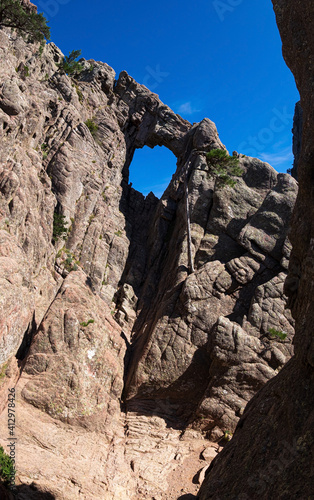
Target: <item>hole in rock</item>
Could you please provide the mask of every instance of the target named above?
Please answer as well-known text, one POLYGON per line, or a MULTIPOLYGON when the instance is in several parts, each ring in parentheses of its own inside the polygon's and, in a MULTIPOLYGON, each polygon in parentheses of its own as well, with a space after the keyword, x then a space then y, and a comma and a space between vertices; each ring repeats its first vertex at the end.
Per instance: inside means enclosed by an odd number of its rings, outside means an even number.
POLYGON ((131 182, 133 188, 147 196, 152 191, 159 199, 167 187, 176 169, 176 157, 170 150, 163 146, 156 146, 153 150, 147 146, 145 146, 140 149, 136 149, 130 166, 129 177, 129 182, 131 182))

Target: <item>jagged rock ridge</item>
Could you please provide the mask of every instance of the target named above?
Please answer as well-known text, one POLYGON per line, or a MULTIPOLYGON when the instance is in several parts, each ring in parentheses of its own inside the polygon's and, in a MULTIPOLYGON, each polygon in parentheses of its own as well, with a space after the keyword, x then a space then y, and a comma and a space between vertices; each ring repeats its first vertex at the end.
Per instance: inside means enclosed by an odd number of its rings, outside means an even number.
MULTIPOLYGON (((56 64, 64 57, 55 44, 48 44, 40 58, 37 49, 3 29, 0 33, 1 82, 0 125, 2 136, 0 187, 1 232, 1 321, 2 407, 5 407, 5 389, 15 383, 23 370, 18 386, 21 421, 19 480, 30 485, 31 467, 36 468, 36 485, 60 498, 149 498, 148 494, 170 499, 167 478, 183 459, 206 445, 206 438, 218 439, 227 430, 232 431, 251 396, 281 369, 292 353, 293 323, 283 291, 291 248, 287 232, 298 185, 288 174, 278 174, 267 163, 238 155, 243 174, 234 188, 221 189, 208 174, 206 151, 223 147, 214 125, 208 118, 193 126, 171 111, 159 98, 122 71, 117 81, 113 69, 103 63, 84 60, 84 70, 76 81, 59 72, 56 64), (161 200, 150 194, 146 198, 128 185, 128 174, 134 151, 144 146, 167 146, 177 157, 177 169, 161 200), (183 172, 190 161, 189 194, 195 273, 188 274, 183 172), (79 464, 74 467, 67 452, 61 448, 62 439, 69 444, 76 433, 86 444, 86 454, 94 465, 83 481, 86 462, 80 445, 70 449, 79 464), (64 214, 69 230, 65 240, 53 238, 54 214, 64 214), (30 457, 29 442, 44 457, 41 469, 30 457), (269 336, 270 327, 288 333, 285 342, 269 336), (37 419, 39 431, 28 429, 28 422, 37 419), (150 469, 141 458, 144 450, 150 458, 150 469), (93 447, 93 432, 103 449, 93 447), (85 124, 89 118, 96 126, 93 131, 85 124), (56 449, 63 459, 55 461, 56 449), (98 475, 93 472, 103 464, 98 475)), ((5 426, 4 413, 0 426, 5 426)))

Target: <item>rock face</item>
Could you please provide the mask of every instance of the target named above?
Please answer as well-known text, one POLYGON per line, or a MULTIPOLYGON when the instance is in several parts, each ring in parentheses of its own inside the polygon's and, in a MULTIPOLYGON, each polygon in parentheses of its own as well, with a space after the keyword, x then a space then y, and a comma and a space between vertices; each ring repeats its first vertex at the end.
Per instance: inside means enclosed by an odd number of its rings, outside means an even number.
MULTIPOLYGON (((198 419, 193 424, 209 433, 217 426, 223 429, 233 430, 240 414, 249 398, 289 359, 289 343, 272 342, 269 333, 270 327, 293 334, 292 320, 284 305, 283 288, 289 245, 284 237, 283 227, 287 227, 296 192, 296 184, 289 176, 277 174, 267 165, 256 160, 244 158, 241 162, 244 174, 234 189, 219 189, 206 176, 206 164, 203 155, 195 152, 192 175, 190 179, 192 236, 197 270, 187 277, 186 240, 184 232, 184 213, 182 200, 179 204, 170 245, 177 245, 176 253, 167 255, 164 267, 158 273, 160 278, 154 298, 148 302, 149 309, 139 301, 140 313, 134 326, 133 353, 126 380, 126 398, 134 403, 143 400, 164 400, 178 404, 185 420, 198 419)), ((153 268, 154 276, 148 275, 147 282, 152 283, 156 272, 153 268)), ((154 240, 159 241, 157 233, 154 240)))
POLYGON ((301 97, 301 104, 303 111, 303 124, 302 147, 298 165, 298 175, 300 187, 293 218, 291 236, 293 247, 285 289, 289 296, 289 302, 296 321, 295 344, 295 354, 286 366, 252 399, 239 423, 233 439, 213 464, 198 496, 201 500, 219 497, 225 499, 278 498, 282 499, 299 498, 309 498, 313 495, 314 445, 314 356, 313 317, 313 174, 314 142, 313 134, 314 120, 313 84, 314 74, 310 62, 314 54, 314 6, 312 2, 286 1, 272 0, 283 43, 283 52, 287 63, 294 74, 301 97))
POLYGON ((88 426, 89 421, 88 416, 93 414, 92 427, 95 428, 95 417, 107 429, 114 425, 115 416, 119 421, 120 411, 119 398, 123 388, 123 360, 125 353, 125 343, 121 337, 121 330, 111 316, 109 307, 101 303, 101 299, 91 291, 86 282, 86 275, 78 270, 67 276, 36 334, 28 355, 25 372, 34 376, 24 389, 22 395, 25 400, 53 416, 74 424, 78 421, 88 426), (105 419, 110 417, 110 426, 105 419))
POLYGON ((303 122, 303 111, 300 102, 296 103, 293 124, 293 148, 294 160, 293 167, 291 171, 291 175, 296 179, 298 178, 298 165, 300 157, 301 151, 302 140, 303 122))
MULTIPOLYGON (((207 119, 191 126, 124 71, 116 81, 114 70, 104 63, 83 60, 84 71, 73 80, 57 70, 64 54, 51 42, 39 56, 39 47, 0 30, 0 96, 1 170, 0 174, 1 368, 1 406, 6 409, 6 390, 18 380, 17 391, 19 447, 17 480, 21 483, 20 498, 36 498, 49 493, 57 499, 96 498, 102 499, 178 498, 184 467, 193 475, 204 467, 198 458, 209 442, 233 431, 248 401, 267 381, 277 374, 291 357, 294 322, 287 308, 283 289, 292 247, 286 235, 297 192, 297 182, 287 174, 278 174, 269 164, 238 154, 242 174, 233 188, 221 186, 209 172, 206 151, 223 148, 214 123, 207 119), (177 168, 168 187, 160 200, 151 193, 146 198, 129 186, 128 175, 135 149, 144 147, 167 146, 177 158, 177 168), (186 171, 191 219, 192 255, 195 271, 189 274, 184 189, 186 171)), ((0 418, 1 437, 6 435, 6 411, 0 418)))

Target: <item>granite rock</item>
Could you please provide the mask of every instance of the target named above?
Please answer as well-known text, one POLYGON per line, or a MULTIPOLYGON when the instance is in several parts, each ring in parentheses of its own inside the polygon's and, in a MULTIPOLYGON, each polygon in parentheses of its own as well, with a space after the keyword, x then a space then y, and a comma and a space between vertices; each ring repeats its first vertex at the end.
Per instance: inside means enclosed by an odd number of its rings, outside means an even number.
POLYGON ((293 72, 300 95, 303 114, 303 129, 300 156, 296 158, 298 165, 299 190, 293 215, 290 237, 292 245, 288 276, 284 286, 295 321, 294 355, 275 377, 264 386, 250 401, 239 422, 233 438, 213 462, 199 493, 200 500, 217 498, 217 489, 221 498, 249 500, 253 498, 268 499, 312 498, 313 492, 314 446, 314 396, 313 277, 313 169, 314 147, 313 137, 314 117, 313 87, 314 75, 311 61, 314 55, 314 6, 311 1, 272 0, 283 44, 283 54, 288 65, 293 72))
MULTIPOLYGON (((297 192, 297 182, 287 174, 279 174, 265 162, 237 154, 242 172, 234 188, 222 187, 210 175, 205 153, 213 149, 224 149, 214 123, 207 118, 193 125, 174 113, 160 98, 123 71, 116 81, 114 70, 102 62, 82 60, 83 71, 75 80, 57 70, 64 54, 53 44, 47 44, 40 57, 38 44, 30 44, 5 29, 0 30, 0 132, 2 144, 0 155, 0 267, 1 306, 0 329, 2 381, 0 395, 1 408, 5 408, 7 386, 18 379, 21 449, 18 480, 29 489, 34 468, 34 488, 54 494, 56 499, 84 498, 173 498, 180 493, 179 484, 184 470, 189 470, 192 478, 202 465, 199 458, 205 439, 216 439, 234 430, 250 397, 282 368, 291 355, 294 321, 286 308, 287 300, 283 290, 291 249, 288 237, 289 221, 297 192), (136 148, 166 146, 178 160, 171 180, 160 200, 152 193, 145 197, 129 185, 129 171, 136 148), (189 273, 184 188, 186 172, 191 220, 192 255, 195 271, 189 273), (270 334, 271 329, 287 334, 284 340, 270 334), (63 235, 56 234, 62 215, 63 235), (76 457, 73 439, 87 446, 79 445, 76 457), (38 429, 28 429, 32 421, 38 421, 38 429), (41 469, 37 463, 39 455, 44 458, 41 469), (86 463, 92 463, 85 478, 86 463), (101 469, 99 479, 92 472, 101 469), (67 442, 70 451, 61 448, 67 442)), ((0 426, 5 428, 4 411, 0 426)), ((297 298, 295 307, 303 307, 297 298)))

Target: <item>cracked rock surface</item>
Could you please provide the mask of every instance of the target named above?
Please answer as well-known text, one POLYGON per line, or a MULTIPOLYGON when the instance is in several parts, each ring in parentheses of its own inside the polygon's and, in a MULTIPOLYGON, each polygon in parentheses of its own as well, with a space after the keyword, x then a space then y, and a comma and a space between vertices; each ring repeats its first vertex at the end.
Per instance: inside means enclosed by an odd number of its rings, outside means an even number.
MULTIPOLYGON (((0 285, 1 289, 0 318, 0 408, 6 409, 7 388, 17 385, 19 451, 17 461, 18 498, 77 499, 175 499, 184 494, 195 494, 205 474, 204 456, 208 464, 215 455, 213 441, 233 432, 250 398, 282 369, 293 353, 294 321, 288 309, 284 289, 291 249, 288 237, 289 222, 297 194, 297 182, 287 174, 279 174, 267 163, 238 154, 242 174, 233 188, 220 186, 210 174, 205 152, 223 148, 214 123, 207 118, 193 125, 171 111, 159 98, 124 72, 115 80, 115 72, 106 63, 82 60, 83 72, 74 79, 60 73, 57 66, 64 54, 51 42, 39 57, 39 46, 26 43, 8 30, 0 30, 0 285), (135 191, 127 180, 135 149, 145 147, 167 146, 178 159, 171 182, 161 199, 135 191), (184 191, 184 179, 187 166, 194 273, 188 271, 187 236, 184 191), (59 238, 55 228, 61 219, 63 227, 59 238), (283 339, 269 331, 283 333, 283 339)), ((6 434, 6 410, 0 417, 2 443, 6 434)))

